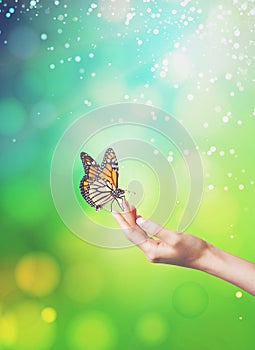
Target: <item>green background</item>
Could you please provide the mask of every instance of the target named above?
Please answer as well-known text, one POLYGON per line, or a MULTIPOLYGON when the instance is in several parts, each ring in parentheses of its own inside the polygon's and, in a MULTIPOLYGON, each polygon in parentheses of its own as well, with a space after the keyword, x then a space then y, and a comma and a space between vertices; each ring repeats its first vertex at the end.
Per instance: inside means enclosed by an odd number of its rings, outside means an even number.
MULTIPOLYGON (((85 1, 56 0, 48 1, 0 1, 0 25, 1 97, 0 101, 1 169, 0 302, 0 349, 64 349, 81 350, 127 349, 216 350, 254 349, 255 304, 252 296, 225 282, 199 272, 176 267, 150 264, 136 248, 118 249, 106 249, 91 245, 79 239, 66 228, 58 215, 52 199, 50 187, 50 167, 54 149, 63 132, 78 118, 99 107, 110 104, 124 102, 151 104, 166 111, 183 124, 198 146, 204 169, 204 193, 199 213, 186 231, 194 234, 231 253, 252 261, 255 255, 254 222, 254 138, 255 126, 254 91, 254 1, 151 1, 125 0, 85 1)), ((146 183, 144 201, 138 209, 142 215, 148 215, 157 193, 146 183)), ((183 175, 177 161, 169 152, 169 159, 177 177, 183 175)), ((164 148, 160 135, 154 135, 156 148, 164 148)), ((114 225, 112 217, 105 214, 105 225, 114 225)), ((85 225, 89 231, 97 230, 97 223, 85 225)), ((137 167, 137 177, 143 177, 146 170, 137 167)), ((147 142, 152 137, 145 131, 141 137, 147 142)), ((84 210, 99 216, 84 203, 84 210)), ((176 230, 177 224, 174 220, 167 226, 176 230)))

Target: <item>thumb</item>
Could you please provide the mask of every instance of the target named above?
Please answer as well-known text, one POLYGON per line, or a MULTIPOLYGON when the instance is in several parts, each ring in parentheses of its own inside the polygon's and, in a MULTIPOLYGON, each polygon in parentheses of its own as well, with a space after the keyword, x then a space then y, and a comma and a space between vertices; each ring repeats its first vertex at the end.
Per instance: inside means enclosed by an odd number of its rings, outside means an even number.
POLYGON ((141 227, 145 232, 149 234, 157 237, 163 240, 167 239, 169 236, 169 231, 165 229, 160 225, 159 224, 148 219, 146 219, 142 217, 138 217, 136 220, 137 225, 141 227))

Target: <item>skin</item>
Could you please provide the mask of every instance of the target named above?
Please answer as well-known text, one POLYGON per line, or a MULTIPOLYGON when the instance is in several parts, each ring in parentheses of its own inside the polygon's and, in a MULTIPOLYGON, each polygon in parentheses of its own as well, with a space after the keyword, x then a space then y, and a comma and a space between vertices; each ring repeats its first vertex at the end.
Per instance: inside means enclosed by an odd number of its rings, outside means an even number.
POLYGON ((164 228, 156 223, 137 215, 136 208, 123 199, 123 204, 124 212, 113 211, 112 214, 118 224, 129 241, 130 241, 143 251, 149 261, 153 263, 161 263, 175 265, 200 270, 229 282, 255 296, 255 263, 251 262, 230 254, 215 247, 209 243, 201 239, 190 234, 173 231, 164 228))

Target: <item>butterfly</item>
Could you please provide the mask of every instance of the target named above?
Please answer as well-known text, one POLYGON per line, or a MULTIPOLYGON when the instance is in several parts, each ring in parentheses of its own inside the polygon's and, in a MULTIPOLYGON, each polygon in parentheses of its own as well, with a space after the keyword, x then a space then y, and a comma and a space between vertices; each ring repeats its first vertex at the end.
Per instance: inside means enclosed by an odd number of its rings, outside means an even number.
POLYGON ((101 166, 89 155, 85 152, 81 152, 80 156, 83 166, 85 174, 80 182, 80 190, 82 195, 85 200, 91 207, 95 207, 98 212, 102 207, 108 203, 111 203, 111 212, 113 203, 115 199, 123 211, 123 209, 118 201, 120 199, 124 197, 125 190, 118 188, 118 163, 116 155, 112 148, 108 148, 105 153, 101 166))

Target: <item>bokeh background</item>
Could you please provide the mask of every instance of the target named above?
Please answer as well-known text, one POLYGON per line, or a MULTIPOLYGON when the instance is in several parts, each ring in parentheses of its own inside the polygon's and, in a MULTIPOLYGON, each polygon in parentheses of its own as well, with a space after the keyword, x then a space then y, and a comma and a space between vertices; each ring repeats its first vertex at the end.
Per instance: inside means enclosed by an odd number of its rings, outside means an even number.
MULTIPOLYGON (((50 173, 51 161, 56 144, 66 129, 80 117, 99 107, 115 103, 128 102, 153 105, 164 110, 182 123, 197 144, 202 159, 204 171, 204 192, 200 210, 186 231, 205 239, 219 247, 249 260, 255 260, 254 159, 255 146, 254 71, 254 40, 255 4, 253 0, 200 1, 106 0, 102 1, 54 0, 8 1, 0 0, 0 42, 1 96, 0 103, 1 163, 0 308, 0 349, 30 350, 65 349, 77 350, 136 349, 201 349, 215 350, 254 349, 255 302, 252 296, 225 282, 199 272, 175 267, 150 264, 135 247, 124 249, 105 249, 82 241, 65 227, 54 206, 50 188, 50 173)), ((160 135, 148 135, 143 130, 142 137, 163 152, 179 179, 183 176, 173 149, 164 148, 160 135)), ((145 186, 145 198, 138 210, 144 215, 149 213, 155 195, 149 184, 145 186)), ((136 166, 137 176, 150 178, 150 170, 136 166)), ((104 212, 105 225, 114 225, 112 217, 104 212)), ((99 226, 90 223, 86 228, 92 232, 99 226)), ((166 226, 174 229, 178 226, 174 220, 166 226)), ((85 211, 95 212, 83 203, 85 211)))

